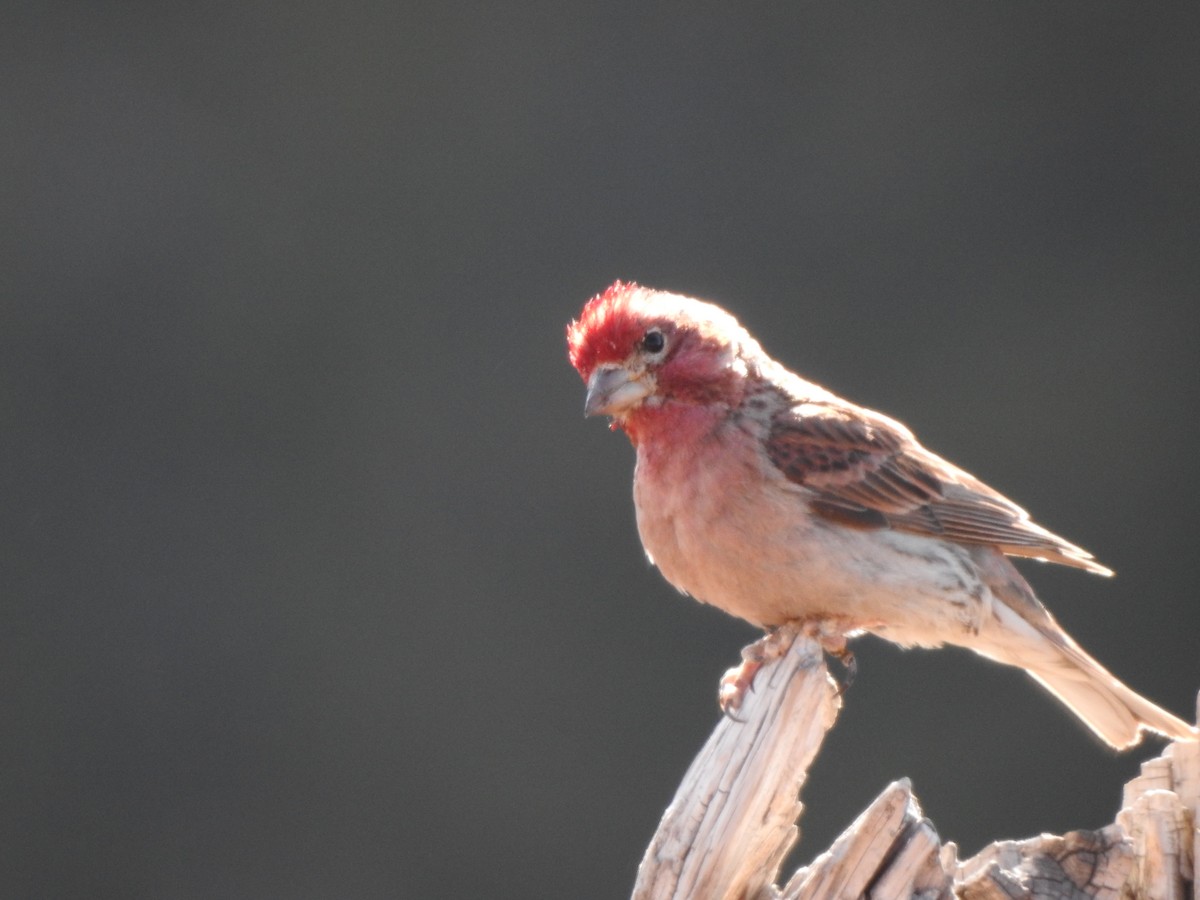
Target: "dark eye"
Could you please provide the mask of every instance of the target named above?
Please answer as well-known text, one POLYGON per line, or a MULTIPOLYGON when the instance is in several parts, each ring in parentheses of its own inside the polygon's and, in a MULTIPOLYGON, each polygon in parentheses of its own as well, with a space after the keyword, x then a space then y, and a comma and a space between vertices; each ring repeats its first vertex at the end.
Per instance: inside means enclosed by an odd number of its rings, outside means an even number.
POLYGON ((643 348, 647 353, 656 354, 660 352, 664 349, 666 342, 665 337, 661 331, 657 329, 650 329, 645 334, 642 341, 643 348))

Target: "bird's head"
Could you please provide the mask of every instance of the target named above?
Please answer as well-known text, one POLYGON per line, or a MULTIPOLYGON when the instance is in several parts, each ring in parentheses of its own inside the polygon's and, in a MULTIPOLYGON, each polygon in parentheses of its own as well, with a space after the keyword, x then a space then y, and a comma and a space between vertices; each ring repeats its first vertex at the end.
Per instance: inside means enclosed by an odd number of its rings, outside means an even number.
POLYGON ((762 351, 733 317, 714 304, 618 281, 586 303, 578 319, 567 327, 569 359, 587 385, 585 415, 611 415, 616 423, 626 425, 631 418, 643 417, 674 403, 696 405, 735 404, 741 396, 750 361, 762 351))

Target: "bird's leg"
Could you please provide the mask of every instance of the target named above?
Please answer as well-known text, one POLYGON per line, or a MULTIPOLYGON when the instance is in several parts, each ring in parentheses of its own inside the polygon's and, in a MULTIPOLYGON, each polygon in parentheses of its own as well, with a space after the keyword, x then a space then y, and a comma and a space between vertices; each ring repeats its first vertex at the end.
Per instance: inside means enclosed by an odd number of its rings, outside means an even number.
POLYGON ((849 648, 845 632, 818 626, 815 635, 827 655, 837 660, 842 669, 842 678, 838 684, 837 689, 838 696, 844 693, 854 682, 857 672, 857 661, 853 652, 849 648))
POLYGON ((785 655, 804 626, 796 621, 768 629, 765 635, 741 650, 742 660, 740 664, 728 670, 721 679, 718 695, 719 706, 725 715, 735 719, 734 713, 740 708, 747 692, 753 688, 753 681, 757 673, 764 665, 785 655))

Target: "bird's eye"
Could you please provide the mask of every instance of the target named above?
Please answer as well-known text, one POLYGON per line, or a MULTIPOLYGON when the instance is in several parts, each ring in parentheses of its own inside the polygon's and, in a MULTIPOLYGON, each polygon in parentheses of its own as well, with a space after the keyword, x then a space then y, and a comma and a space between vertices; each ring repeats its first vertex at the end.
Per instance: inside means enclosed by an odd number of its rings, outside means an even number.
POLYGON ((643 349, 650 354, 655 354, 659 353, 665 348, 666 342, 664 334, 659 329, 655 328, 647 331, 642 340, 643 349))

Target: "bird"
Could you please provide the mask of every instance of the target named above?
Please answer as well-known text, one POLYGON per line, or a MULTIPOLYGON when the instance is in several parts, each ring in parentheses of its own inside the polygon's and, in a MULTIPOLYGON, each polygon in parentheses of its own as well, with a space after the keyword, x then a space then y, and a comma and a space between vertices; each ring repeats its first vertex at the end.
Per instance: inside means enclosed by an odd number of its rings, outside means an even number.
POLYGON ((845 647, 845 639, 869 633, 905 647, 959 646, 1025 671, 1054 695, 1101 740, 1117 750, 1132 747, 1149 731, 1176 740, 1197 740, 1197 729, 1127 687, 1077 644, 1055 620, 1008 557, 1026 557, 1108 576, 1113 573, 1085 550, 1033 522, 1024 509, 973 476, 925 448, 905 425, 881 413, 857 405, 791 372, 768 354, 731 313, 712 303, 619 280, 590 299, 567 328, 568 359, 586 384, 585 416, 609 416, 612 428, 626 433, 636 451, 633 491, 637 526, 645 552, 667 581, 686 594, 772 633, 782 628, 815 627, 828 648, 845 647))

